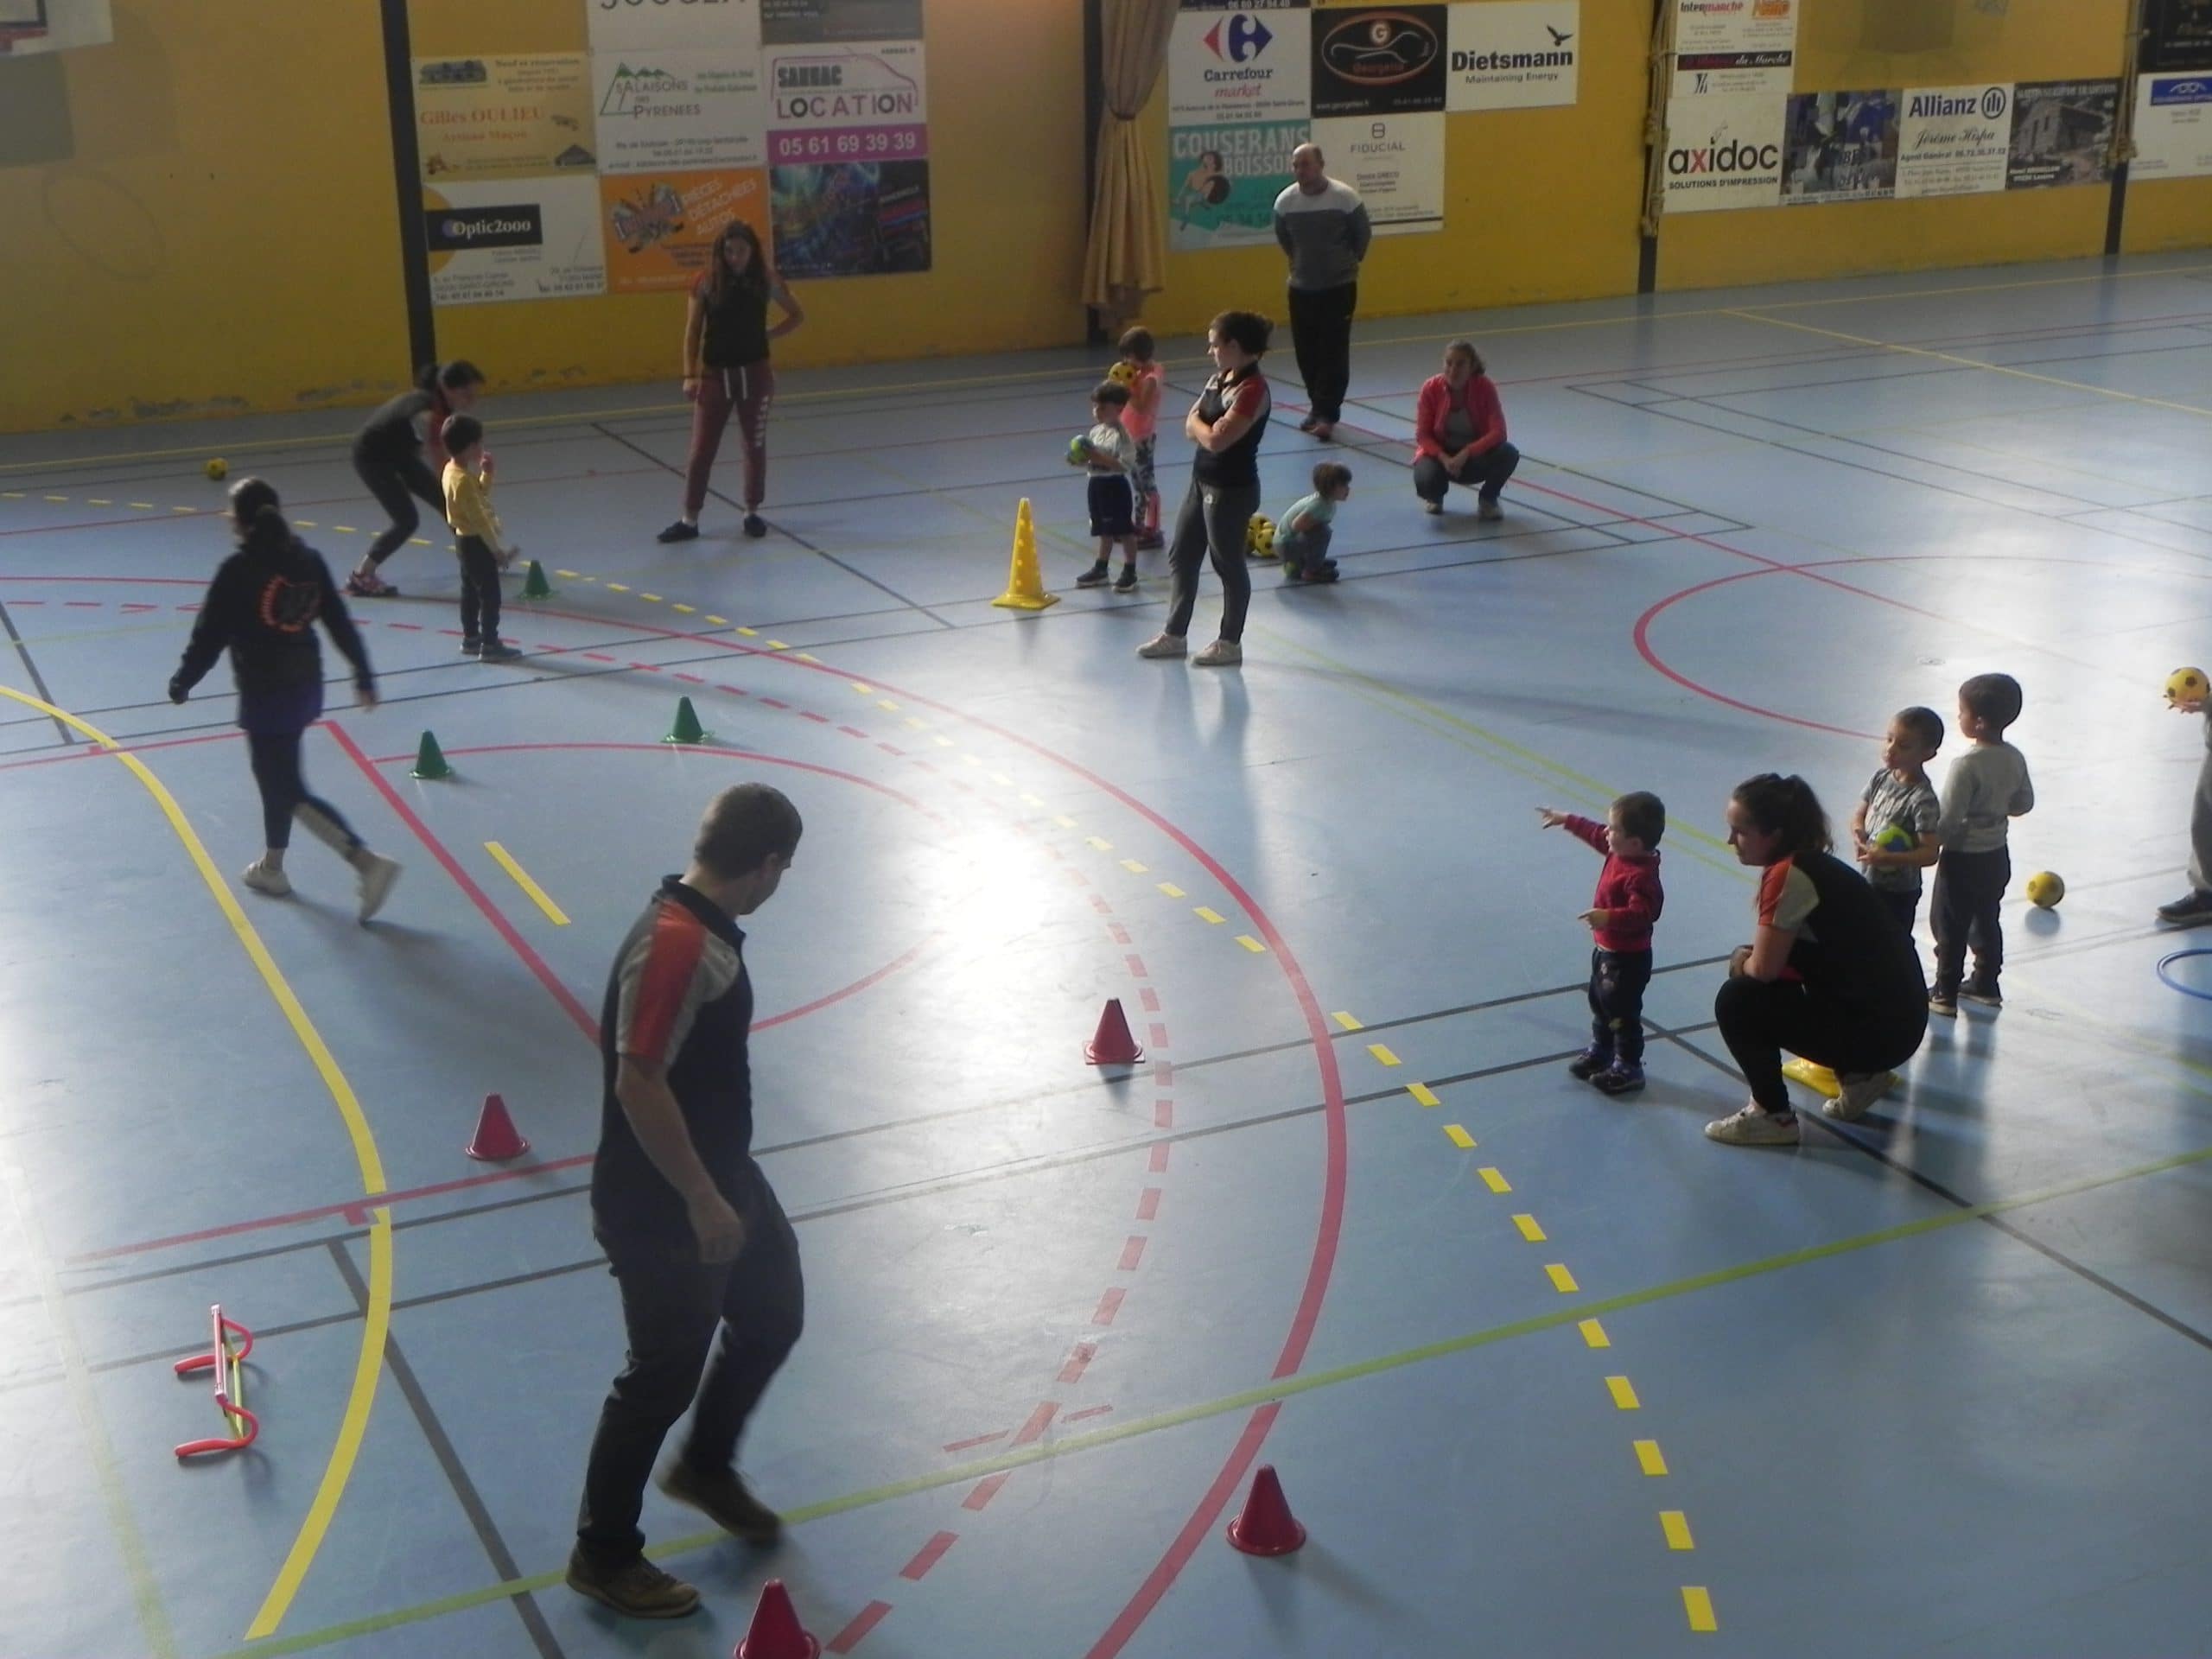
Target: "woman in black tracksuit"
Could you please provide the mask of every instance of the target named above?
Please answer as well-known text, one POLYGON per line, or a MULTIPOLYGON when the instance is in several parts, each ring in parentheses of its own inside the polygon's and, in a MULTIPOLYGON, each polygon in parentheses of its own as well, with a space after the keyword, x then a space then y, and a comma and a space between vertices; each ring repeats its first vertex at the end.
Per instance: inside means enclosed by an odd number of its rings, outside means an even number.
POLYGON ((1780 1071, 1784 1050, 1836 1071, 1842 1093, 1822 1108, 1831 1116, 1856 1120, 1895 1080, 1888 1070, 1910 1059, 1924 1039, 1929 1014, 1927 985, 1916 948, 1860 874, 1831 855, 1827 820, 1814 792, 1802 779, 1768 773, 1740 784, 1726 807, 1729 842, 1741 863, 1761 868, 1753 944, 1738 948, 1714 1003, 1721 1037, 1750 1085, 1751 1100, 1741 1110, 1705 1126, 1707 1136, 1730 1145, 1796 1145, 1801 1132, 1780 1071))
POLYGON ((374 540, 346 584, 346 592, 359 597, 396 597, 398 590, 381 579, 380 567, 416 530, 421 523, 411 497, 423 500, 442 524, 445 504, 440 476, 445 459, 437 437, 448 416, 471 409, 486 376, 471 363, 459 360, 423 369, 413 388, 378 407, 356 436, 352 452, 355 471, 392 521, 374 540))
POLYGON ((314 629, 319 620, 353 669, 356 700, 365 709, 377 704, 374 678, 363 644, 321 556, 298 541, 280 512, 276 490, 264 480, 246 479, 232 489, 231 501, 238 548, 218 568, 168 694, 181 705, 227 647, 238 693, 237 723, 245 731, 264 810, 265 852, 242 874, 245 885, 257 893, 284 897, 293 889, 283 866, 294 817, 347 860, 359 877, 359 917, 365 922, 382 906, 401 870, 397 862, 371 851, 336 809, 308 791, 301 770, 302 736, 323 712, 322 664, 314 629))

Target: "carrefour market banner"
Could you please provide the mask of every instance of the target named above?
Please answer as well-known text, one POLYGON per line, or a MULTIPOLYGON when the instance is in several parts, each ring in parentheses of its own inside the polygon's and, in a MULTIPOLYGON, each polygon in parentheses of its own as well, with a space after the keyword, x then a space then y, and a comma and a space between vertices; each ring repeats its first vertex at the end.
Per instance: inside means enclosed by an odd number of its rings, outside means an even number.
POLYGON ((1166 74, 1170 128, 1216 125, 1244 121, 1261 122, 1305 121, 1310 117, 1310 13, 1302 0, 1286 4, 1235 4, 1183 0, 1170 35, 1166 74))

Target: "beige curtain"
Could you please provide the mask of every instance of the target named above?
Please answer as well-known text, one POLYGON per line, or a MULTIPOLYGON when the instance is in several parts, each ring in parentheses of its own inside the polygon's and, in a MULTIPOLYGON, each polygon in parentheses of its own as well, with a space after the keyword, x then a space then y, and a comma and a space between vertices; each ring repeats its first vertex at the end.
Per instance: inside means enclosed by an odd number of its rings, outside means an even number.
POLYGON ((1084 302, 1114 318, 1138 314, 1144 296, 1165 287, 1164 201, 1156 160, 1141 136, 1136 118, 1149 99, 1162 70, 1178 0, 1103 0, 1102 64, 1104 111, 1099 136, 1095 196, 1085 264, 1084 302))

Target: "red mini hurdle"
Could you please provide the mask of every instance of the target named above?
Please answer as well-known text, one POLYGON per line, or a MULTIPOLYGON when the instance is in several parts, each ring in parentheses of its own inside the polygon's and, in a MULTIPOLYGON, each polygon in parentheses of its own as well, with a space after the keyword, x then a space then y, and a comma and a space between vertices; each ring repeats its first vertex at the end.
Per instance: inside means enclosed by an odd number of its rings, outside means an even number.
POLYGON ((225 1317, 219 1304, 211 1306, 212 1340, 210 1351, 175 1362, 174 1370, 180 1377, 211 1369, 214 1374, 214 1400, 232 1434, 192 1440, 175 1446, 175 1455, 181 1459, 204 1454, 242 1449, 256 1440, 259 1426, 257 1417, 245 1407, 243 1361, 253 1349, 253 1335, 248 1329, 225 1317), (232 1332, 242 1341, 233 1349, 229 1339, 232 1332))

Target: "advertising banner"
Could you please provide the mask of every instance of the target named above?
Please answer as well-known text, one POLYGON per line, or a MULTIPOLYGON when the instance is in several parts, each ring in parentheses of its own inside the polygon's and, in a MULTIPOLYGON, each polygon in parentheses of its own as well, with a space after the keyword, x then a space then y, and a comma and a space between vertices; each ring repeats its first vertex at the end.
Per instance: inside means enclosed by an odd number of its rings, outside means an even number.
POLYGON ((1227 124, 1172 127, 1169 133, 1169 246, 1176 251, 1272 243, 1274 200, 1291 182, 1290 152, 1310 137, 1310 124, 1302 119, 1281 123, 1240 121, 1227 124))
POLYGON ((1390 7, 1332 7, 1313 14, 1311 67, 1312 117, 1315 119, 1397 115, 1444 111, 1446 103, 1447 6, 1408 5, 1390 7))
POLYGON ((423 191, 432 302, 445 306, 601 294, 607 289, 604 248, 599 227, 599 182, 589 176, 506 181, 480 179, 442 182, 423 191))
POLYGON ((1446 108, 1452 112, 1573 104, 1577 101, 1580 19, 1580 0, 1484 0, 1484 3, 1459 3, 1449 7, 1446 108))
POLYGON ((2012 87, 2008 84, 1978 83, 1948 87, 1905 89, 1903 97, 1895 188, 1898 199, 2000 191, 2005 188, 2012 132, 2012 87))
POLYGON ((1172 26, 1167 69, 1170 127, 1215 125, 1240 121, 1275 122, 1307 119, 1310 94, 1309 12, 1302 5, 1264 8, 1198 7, 1186 2, 1172 26))
POLYGON ((787 278, 842 276, 926 271, 931 265, 929 163, 919 160, 775 167, 769 173, 775 257, 780 275, 787 278))
POLYGON ((1322 148, 1331 175, 1351 186, 1361 196, 1376 235, 1441 231, 1444 219, 1445 117, 1440 111, 1403 115, 1350 118, 1315 121, 1313 125, 1313 142, 1322 148))
POLYGON ((1671 90, 1673 98, 1746 95, 1756 92, 1787 93, 1792 89, 1800 0, 1671 0, 1675 11, 1675 71, 1671 90))
POLYGON ((1670 100, 1664 170, 1663 211, 1669 213, 1776 206, 1779 204, 1787 99, 1779 96, 1707 96, 1670 100))
POLYGON ((922 0, 760 0, 760 37, 766 45, 922 39, 923 35, 922 0))
POLYGON ((698 48, 745 52, 756 58, 761 43, 759 0, 585 0, 590 49, 594 54, 625 51, 664 52, 673 48, 698 48))
POLYGON ((423 182, 434 185, 450 180, 513 179, 571 171, 590 173, 598 163, 588 59, 578 54, 415 60, 414 66, 416 116, 423 182))
POLYGON ((598 184, 608 292, 619 294, 688 290, 707 265, 714 239, 732 219, 744 219, 760 234, 764 246, 772 246, 766 173, 759 168, 601 177, 598 184))
POLYGON ((2108 152, 2117 113, 2120 85, 2116 79, 2018 83, 2014 87, 2013 116, 2006 175, 2008 189, 2107 182, 2111 175, 2108 152))
POLYGON ((2131 179, 2212 175, 2212 70, 2183 74, 2145 76, 2138 79, 2133 133, 2137 153, 2130 164, 2131 179))
POLYGON ((25 56, 112 42, 111 0, 0 0, 0 56, 25 56))
POLYGON ((846 162, 868 162, 918 160, 927 156, 926 86, 923 45, 918 41, 892 41, 777 47, 766 54, 769 107, 766 158, 772 168, 846 162))
POLYGON ((1792 94, 1787 101, 1785 156, 1781 192, 1784 203, 1808 203, 1887 198, 1895 193, 1898 155, 1898 93, 1886 90, 1792 94))
POLYGON ((2144 34, 2139 54, 2139 73, 2212 69, 2212 0, 2145 0, 2143 20, 2144 34))
POLYGON ((759 167, 763 164, 766 121, 759 57, 728 49, 695 47, 661 51, 627 50, 592 55, 600 172, 619 174, 687 168, 759 167))

